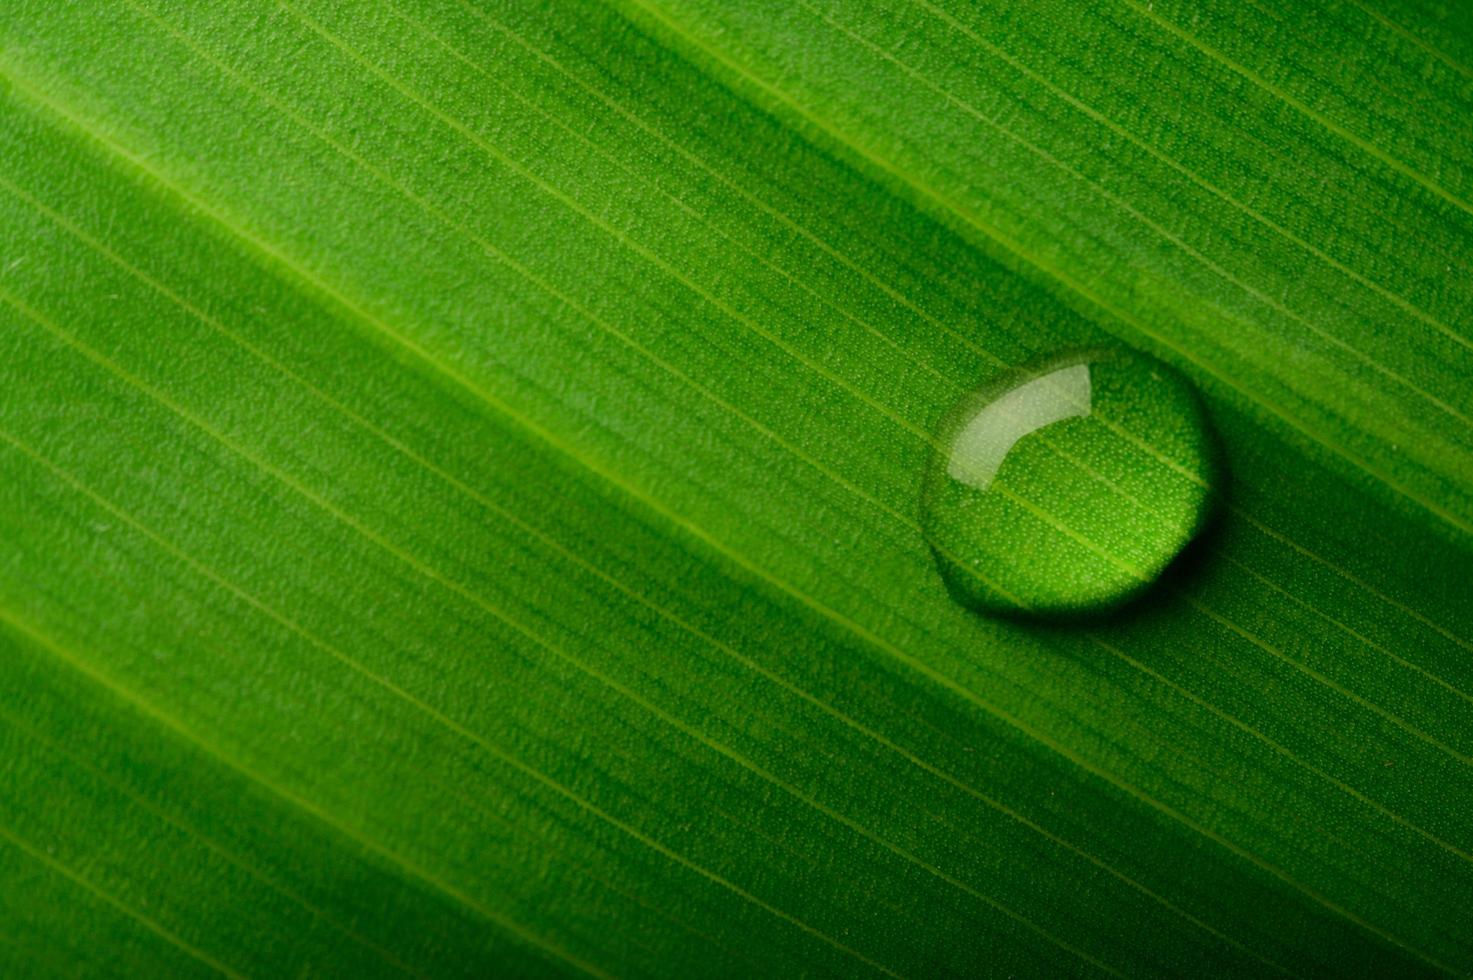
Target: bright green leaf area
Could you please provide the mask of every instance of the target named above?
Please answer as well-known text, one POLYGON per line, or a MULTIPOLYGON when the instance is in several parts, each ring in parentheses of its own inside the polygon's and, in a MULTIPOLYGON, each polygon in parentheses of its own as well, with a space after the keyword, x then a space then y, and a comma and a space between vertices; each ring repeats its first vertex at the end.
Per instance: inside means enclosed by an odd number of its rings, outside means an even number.
POLYGON ((1473 25, 1464 7, 1329 0, 1287 3, 626 0, 622 2, 11 0, 0 14, 0 975, 152 976, 1416 975, 1473 972, 1473 25), (918 527, 919 488, 937 424, 963 391, 1055 349, 1121 343, 1159 356, 1200 386, 1229 467, 1221 519, 1151 593, 1115 617, 1068 627, 990 620, 951 601, 918 527))

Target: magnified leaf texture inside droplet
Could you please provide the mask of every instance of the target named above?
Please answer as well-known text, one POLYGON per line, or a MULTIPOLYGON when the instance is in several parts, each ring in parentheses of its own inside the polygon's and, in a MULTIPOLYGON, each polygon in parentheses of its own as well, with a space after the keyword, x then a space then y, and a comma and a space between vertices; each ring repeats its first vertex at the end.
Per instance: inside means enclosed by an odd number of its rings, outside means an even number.
POLYGON ((1222 475, 1214 434, 1195 391, 1178 373, 1151 357, 1117 348, 1068 351, 996 378, 964 397, 942 422, 922 495, 922 522, 946 584, 959 601, 985 612, 1048 615, 1104 611, 1127 601, 1147 588, 1205 525, 1222 475))

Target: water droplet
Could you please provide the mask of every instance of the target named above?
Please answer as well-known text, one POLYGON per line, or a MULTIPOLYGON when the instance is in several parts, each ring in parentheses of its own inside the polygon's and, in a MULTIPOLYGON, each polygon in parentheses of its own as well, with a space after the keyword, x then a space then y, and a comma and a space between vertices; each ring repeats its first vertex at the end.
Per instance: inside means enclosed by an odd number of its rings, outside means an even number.
POLYGON ((950 593, 965 605, 985 612, 1045 616, 1105 611, 1145 590, 1207 523, 1221 478, 1219 446, 1194 387, 1172 368, 1143 354, 1115 348, 1068 351, 1002 375, 963 397, 941 422, 922 491, 921 523, 950 593))

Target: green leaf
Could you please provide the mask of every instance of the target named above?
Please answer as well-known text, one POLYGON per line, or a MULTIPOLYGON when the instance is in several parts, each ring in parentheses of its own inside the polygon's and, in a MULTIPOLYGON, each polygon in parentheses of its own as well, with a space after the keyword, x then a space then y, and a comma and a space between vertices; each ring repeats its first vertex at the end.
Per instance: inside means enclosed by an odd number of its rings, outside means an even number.
POLYGON ((17 0, 0 12, 0 966, 5 975, 1076 975, 1407 975, 1473 972, 1473 349, 1473 32, 1466 12, 1344 2, 1265 9, 1227 4, 740 3, 238 2, 17 0), (1200 385, 1231 473, 1221 520, 1141 603, 1097 623, 1053 626, 984 619, 950 600, 918 526, 919 487, 937 423, 968 389, 1042 353, 1119 341, 1151 351, 1200 385))

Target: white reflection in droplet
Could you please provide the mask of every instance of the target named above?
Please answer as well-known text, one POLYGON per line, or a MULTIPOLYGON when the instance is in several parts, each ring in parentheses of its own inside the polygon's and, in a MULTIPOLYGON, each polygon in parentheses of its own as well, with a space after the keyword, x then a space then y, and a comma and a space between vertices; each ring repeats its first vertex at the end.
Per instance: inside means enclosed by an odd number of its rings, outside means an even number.
POLYGON ((1019 440, 1043 427, 1069 418, 1088 416, 1091 410, 1091 383, 1088 363, 1069 366, 1032 379, 1009 390, 980 408, 957 435, 951 446, 947 472, 954 479, 982 490, 987 489, 1008 454, 1019 440))

